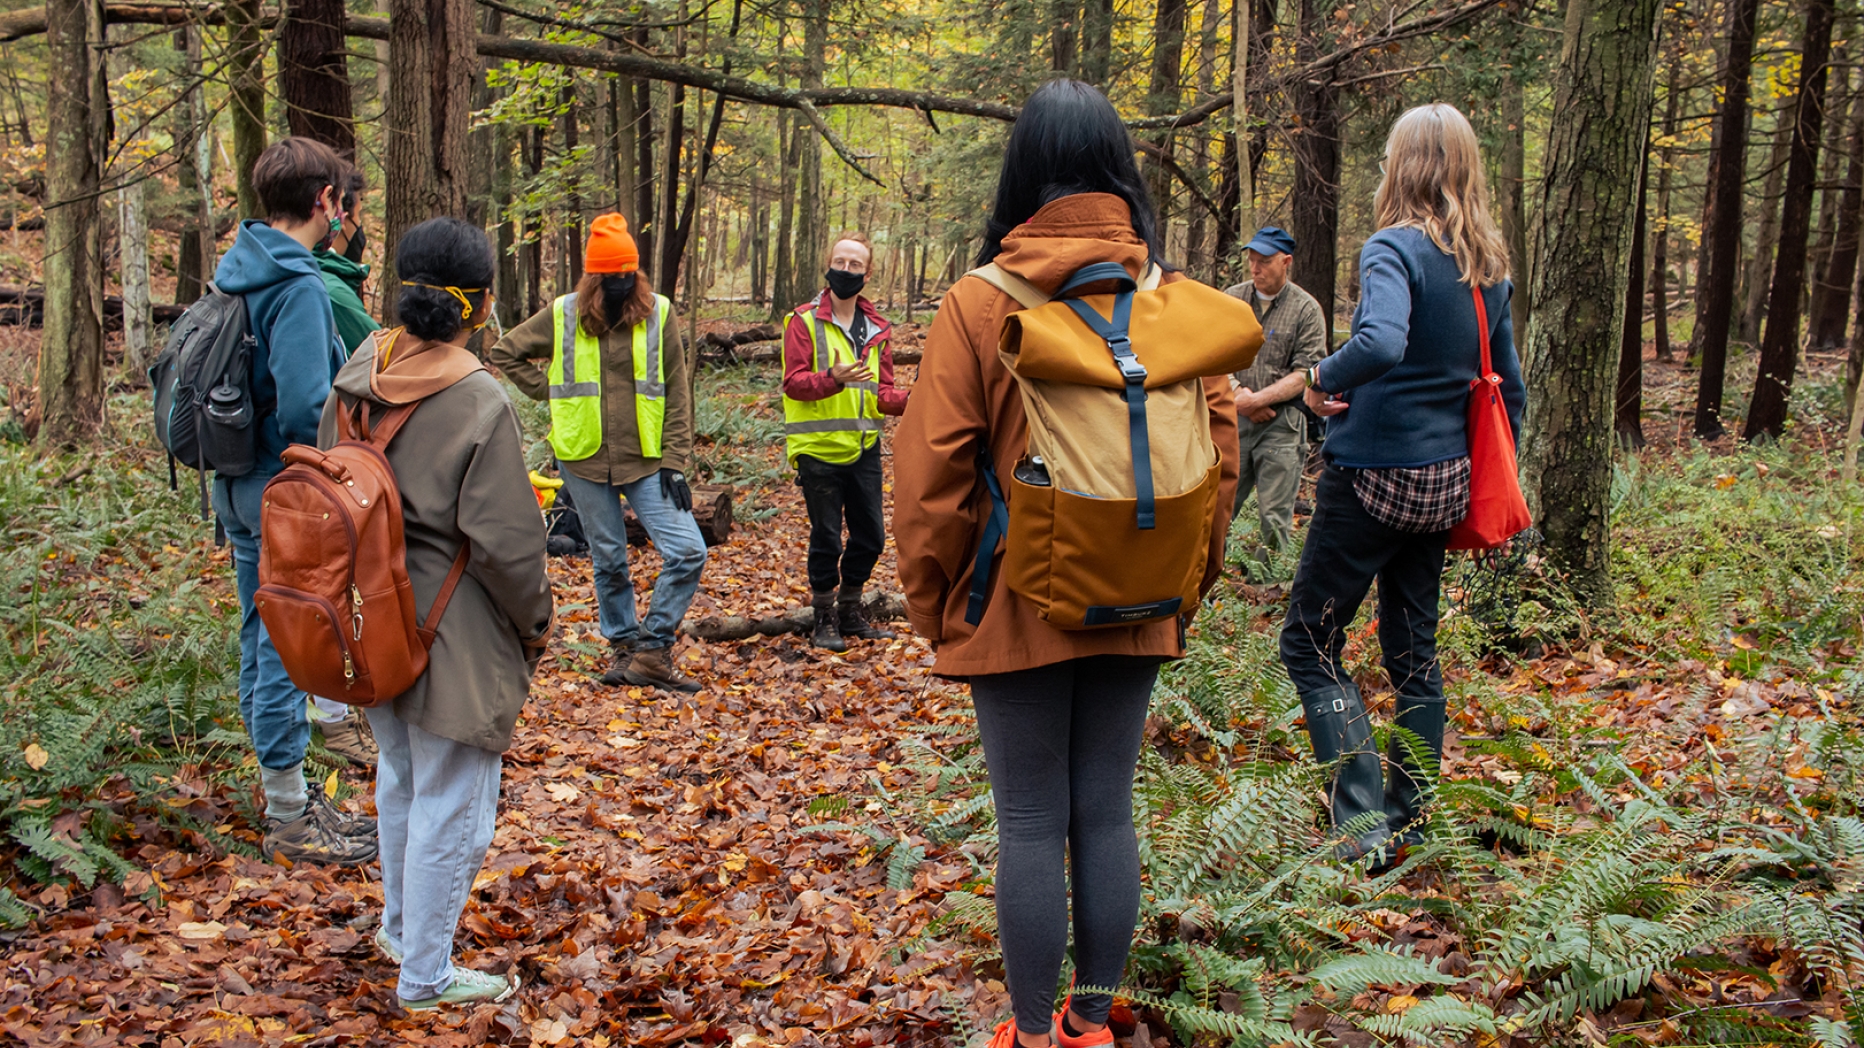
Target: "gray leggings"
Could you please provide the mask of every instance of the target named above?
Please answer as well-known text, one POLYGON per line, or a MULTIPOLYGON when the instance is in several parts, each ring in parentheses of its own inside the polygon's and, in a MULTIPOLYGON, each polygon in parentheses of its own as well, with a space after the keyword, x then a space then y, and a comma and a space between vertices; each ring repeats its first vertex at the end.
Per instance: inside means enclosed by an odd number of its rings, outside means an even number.
MULTIPOLYGON (((1021 671, 972 677, 970 683, 997 814, 1000 840, 995 895, 1000 937, 1017 1026, 1029 1034, 1048 1033, 1069 931, 1068 874, 1072 874, 1076 983, 1112 987, 1121 981, 1138 915, 1142 886, 1130 795, 1149 702, 1161 659, 1106 654, 1021 671)), ((1104 1022, 1112 1000, 1107 995, 1076 996, 1073 1013, 1088 1023, 1104 1022)))

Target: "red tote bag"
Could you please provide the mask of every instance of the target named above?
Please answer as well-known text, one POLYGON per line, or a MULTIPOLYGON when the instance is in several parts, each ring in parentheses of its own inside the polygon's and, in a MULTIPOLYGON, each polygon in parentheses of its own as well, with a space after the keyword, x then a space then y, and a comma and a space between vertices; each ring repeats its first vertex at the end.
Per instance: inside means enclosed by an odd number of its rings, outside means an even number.
POLYGON ((1449 550, 1485 550, 1499 546, 1531 525, 1531 518, 1518 481, 1516 447, 1501 389, 1502 378, 1492 368, 1488 315, 1480 288, 1472 288, 1480 338, 1481 368, 1479 376, 1472 381, 1467 413, 1468 443, 1471 466, 1471 497, 1468 515, 1451 529, 1449 550))

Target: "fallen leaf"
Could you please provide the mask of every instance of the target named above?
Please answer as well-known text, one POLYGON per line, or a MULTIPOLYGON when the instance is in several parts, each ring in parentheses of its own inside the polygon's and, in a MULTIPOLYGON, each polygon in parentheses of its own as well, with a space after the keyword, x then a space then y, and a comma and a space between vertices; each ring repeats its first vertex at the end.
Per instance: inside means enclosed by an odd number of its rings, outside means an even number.
POLYGON ((24 758, 29 768, 35 771, 42 770, 49 761, 50 757, 49 753, 36 743, 29 743, 24 750, 24 758))

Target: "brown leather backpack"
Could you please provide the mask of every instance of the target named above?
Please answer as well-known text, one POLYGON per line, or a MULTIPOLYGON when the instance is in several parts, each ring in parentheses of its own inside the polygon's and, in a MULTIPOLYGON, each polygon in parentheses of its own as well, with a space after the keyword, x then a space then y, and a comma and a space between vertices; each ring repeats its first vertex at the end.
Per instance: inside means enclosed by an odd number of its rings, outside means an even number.
POLYGON ((306 445, 290 445, 281 456, 286 466, 264 488, 257 608, 293 684, 310 694, 362 707, 382 706, 409 690, 425 670, 441 617, 465 569, 471 544, 463 544, 424 622, 419 620, 406 564, 402 506, 396 478, 384 451, 419 403, 390 408, 372 429, 369 401, 361 401, 353 412, 338 411, 339 442, 325 452, 306 445))

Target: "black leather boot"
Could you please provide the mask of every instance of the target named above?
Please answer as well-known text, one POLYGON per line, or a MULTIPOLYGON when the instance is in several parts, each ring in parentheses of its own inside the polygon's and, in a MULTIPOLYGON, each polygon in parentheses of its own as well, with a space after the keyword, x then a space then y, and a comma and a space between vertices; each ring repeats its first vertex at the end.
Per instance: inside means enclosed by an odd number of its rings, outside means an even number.
POLYGON ((1443 747, 1445 726, 1445 703, 1442 697, 1417 698, 1399 694, 1399 707, 1388 749, 1392 771, 1386 786, 1385 805, 1389 829, 1395 836, 1396 847, 1400 850, 1420 845, 1424 838, 1423 806, 1434 794, 1443 747), (1423 763, 1414 758, 1426 755, 1429 762, 1423 763))
POLYGON ((814 614, 814 624, 812 644, 816 647, 836 652, 846 652, 847 642, 842 638, 835 591, 812 594, 812 606, 814 614))
POLYGON ((1356 685, 1345 683, 1302 697, 1308 732, 1317 762, 1334 766, 1328 792, 1331 821, 1336 828, 1352 827, 1354 837, 1336 846, 1336 855, 1343 860, 1354 861, 1380 848, 1391 835, 1384 819, 1372 820, 1367 815, 1384 815, 1384 788, 1380 754, 1373 747, 1368 716, 1356 685))
POLYGON ((841 637, 874 640, 890 640, 898 637, 894 631, 875 625, 867 619, 863 608, 864 598, 862 591, 856 590, 851 594, 844 588, 837 597, 837 610, 841 637))

